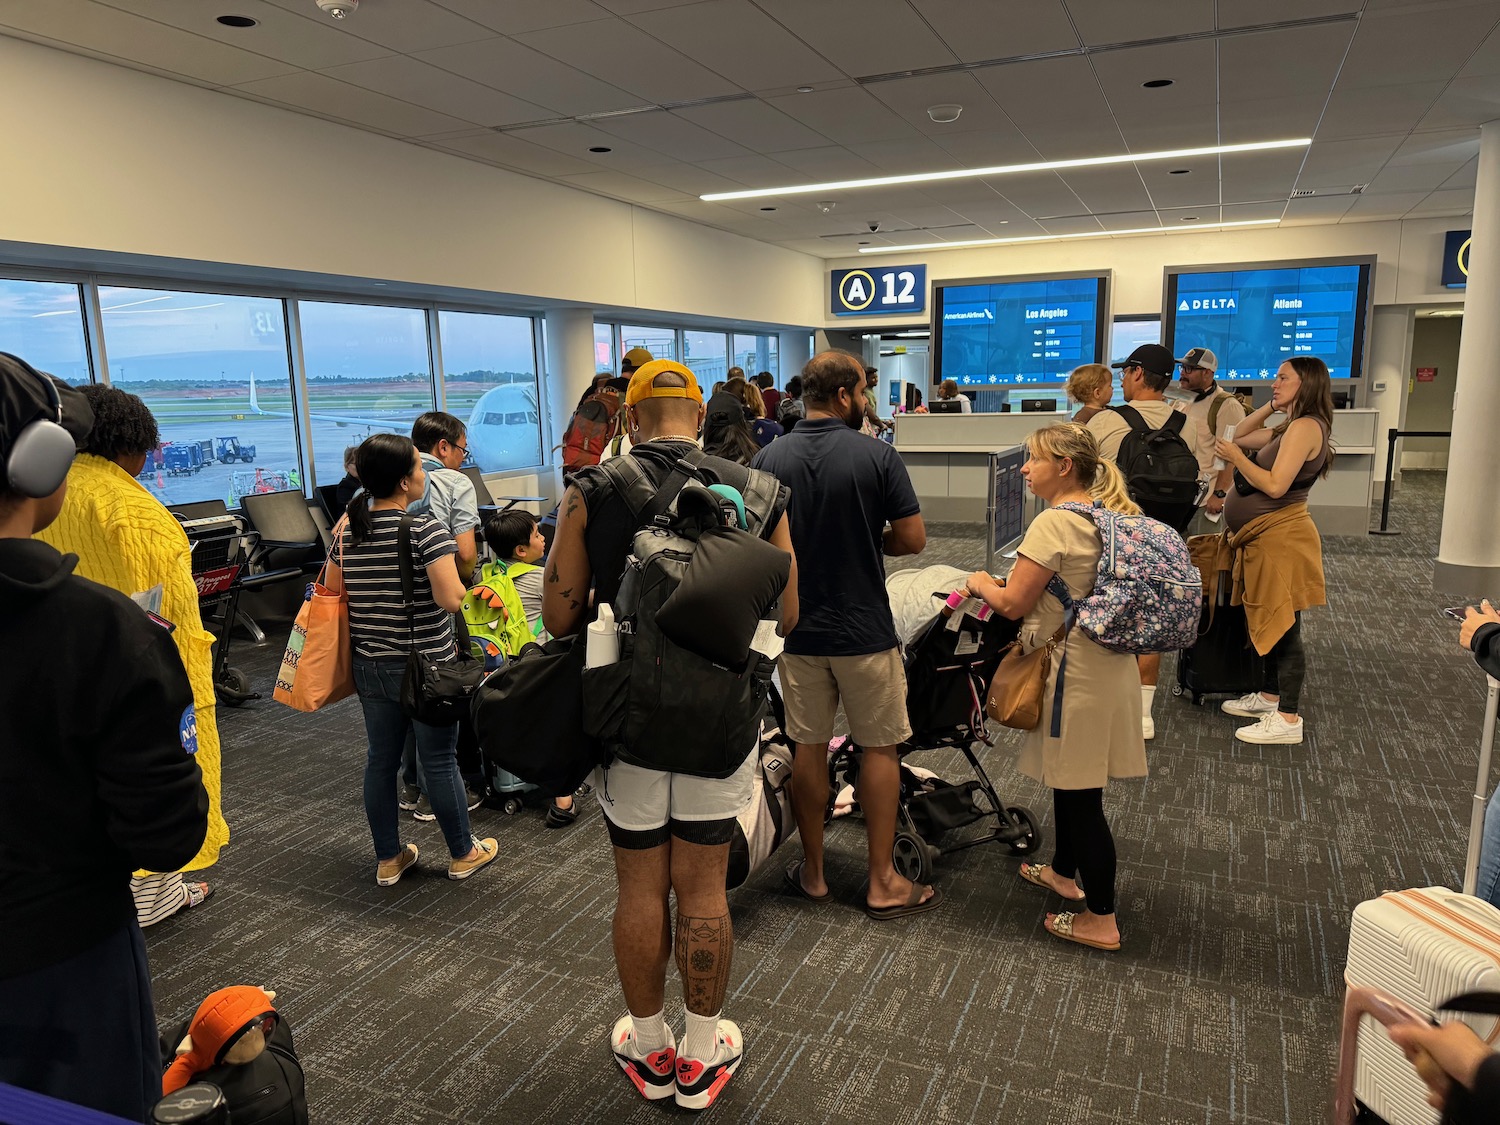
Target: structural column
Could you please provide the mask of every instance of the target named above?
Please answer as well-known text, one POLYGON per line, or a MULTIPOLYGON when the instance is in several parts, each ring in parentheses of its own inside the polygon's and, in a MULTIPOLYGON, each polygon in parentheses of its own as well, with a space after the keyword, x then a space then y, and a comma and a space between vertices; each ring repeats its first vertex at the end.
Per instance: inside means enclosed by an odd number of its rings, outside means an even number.
POLYGON ((1434 567, 1434 590, 1473 598, 1495 596, 1500 589, 1500 441, 1495 441, 1495 420, 1500 417, 1500 381, 1495 374, 1495 359, 1500 353, 1500 120, 1482 125, 1472 230, 1471 252, 1453 412, 1452 435, 1439 550, 1434 567))
POLYGON ((547 461, 556 462, 555 450, 559 447, 576 405, 595 377, 596 369, 594 346, 593 313, 591 309, 555 308, 547 311, 544 318, 544 335, 546 348, 548 423, 545 432, 550 435, 547 461))
MULTIPOLYGON (((1362 405, 1379 410, 1379 419, 1376 427, 1371 500, 1377 500, 1382 496, 1388 446, 1387 435, 1388 429, 1401 427, 1407 395, 1414 314, 1409 306, 1385 306, 1375 308, 1370 338, 1370 360, 1365 366, 1366 397, 1362 405), (1383 386, 1384 390, 1374 390, 1377 385, 1383 386)), ((1401 446, 1398 442, 1393 480, 1399 485, 1401 446)))
POLYGON ((778 360, 780 371, 778 383, 783 388, 789 379, 800 374, 803 368, 811 357, 809 346, 809 330, 781 331, 778 336, 778 360))

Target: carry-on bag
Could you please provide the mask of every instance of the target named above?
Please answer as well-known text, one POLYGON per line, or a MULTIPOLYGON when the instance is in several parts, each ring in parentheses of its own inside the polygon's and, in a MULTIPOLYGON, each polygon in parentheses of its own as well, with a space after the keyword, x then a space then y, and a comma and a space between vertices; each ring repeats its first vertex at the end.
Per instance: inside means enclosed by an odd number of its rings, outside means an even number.
MULTIPOLYGON (((1457 995, 1477 991, 1500 991, 1500 910, 1479 899, 1442 887, 1390 892, 1358 905, 1353 913, 1345 978, 1350 989, 1371 988, 1383 990, 1415 1011, 1425 1021, 1434 1016, 1440 1005, 1457 995)), ((1435 1125, 1439 1115, 1427 1102, 1427 1089, 1400 1050, 1379 1027, 1366 1021, 1359 1030, 1353 1074, 1354 1093, 1360 1102, 1390 1125, 1435 1125)), ((1500 1020, 1491 1015, 1467 1014, 1460 1016, 1479 1036, 1494 1045, 1500 1044, 1500 1020)))
POLYGON ((738 817, 731 842, 726 882, 727 889, 733 889, 743 884, 779 847, 796 834, 797 828, 791 804, 790 782, 793 758, 791 747, 772 737, 762 737, 758 752, 759 767, 756 777, 755 795, 750 804, 738 817))
MULTIPOLYGON (((277 675, 273 699, 300 711, 313 712, 355 694, 352 666, 352 651, 348 618, 347 589, 341 574, 337 590, 325 584, 328 566, 336 560, 329 558, 315 581, 307 585, 304 603, 298 611, 277 675)), ((333 529, 334 541, 339 544, 337 564, 342 568, 342 536, 345 520, 333 529)))
POLYGON ((1177 681, 1173 695, 1189 694, 1194 704, 1199 706, 1206 695, 1241 695, 1263 688, 1264 662, 1251 643, 1244 608, 1230 604, 1232 581, 1229 572, 1220 572, 1216 596, 1204 603, 1198 638, 1193 647, 1178 653, 1177 681))

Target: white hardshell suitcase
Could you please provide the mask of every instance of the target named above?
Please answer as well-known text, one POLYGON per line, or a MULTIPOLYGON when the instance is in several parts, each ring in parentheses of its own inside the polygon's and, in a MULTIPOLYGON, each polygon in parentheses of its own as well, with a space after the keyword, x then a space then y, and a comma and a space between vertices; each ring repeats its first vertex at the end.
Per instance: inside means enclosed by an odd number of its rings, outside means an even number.
MULTIPOLYGON (((1438 1005, 1459 994, 1474 991, 1500 991, 1500 910, 1479 898, 1438 887, 1391 892, 1359 904, 1353 912, 1345 980, 1350 988, 1381 988, 1430 1018, 1438 1005)), ((1427 1091, 1410 1064, 1377 1023, 1366 1017, 1360 1024, 1354 1079, 1356 1097, 1390 1125, 1435 1125, 1440 1116, 1426 1101, 1427 1091)), ((1466 1014, 1461 1017, 1486 1041, 1500 1046, 1500 1021, 1493 1016, 1466 1014)))

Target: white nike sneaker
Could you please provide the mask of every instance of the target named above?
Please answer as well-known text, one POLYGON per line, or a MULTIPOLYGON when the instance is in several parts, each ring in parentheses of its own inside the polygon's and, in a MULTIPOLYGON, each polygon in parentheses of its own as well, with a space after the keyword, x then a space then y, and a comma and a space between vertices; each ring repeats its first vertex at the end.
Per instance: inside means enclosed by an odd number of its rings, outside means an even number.
POLYGON ((1226 701, 1221 704, 1221 712, 1231 715, 1250 718, 1259 718, 1267 713, 1277 711, 1278 701, 1267 701, 1257 690, 1240 697, 1226 701))
POLYGON ((1235 738, 1245 743, 1264 744, 1298 745, 1302 743, 1304 723, 1299 716, 1295 723, 1287 723, 1276 710, 1264 714, 1256 723, 1236 729, 1235 738))

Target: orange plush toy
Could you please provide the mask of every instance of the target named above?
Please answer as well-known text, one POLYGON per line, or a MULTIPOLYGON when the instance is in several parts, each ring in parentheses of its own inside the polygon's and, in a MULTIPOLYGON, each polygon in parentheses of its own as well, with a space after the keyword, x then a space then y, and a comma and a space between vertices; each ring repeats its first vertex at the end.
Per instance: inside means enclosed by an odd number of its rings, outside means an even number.
POLYGON ((189 1033, 177 1050, 177 1056, 163 1076, 163 1094, 170 1094, 192 1082, 196 1075, 222 1063, 243 1064, 251 1062, 262 1053, 279 1017, 271 1003, 276 994, 253 986, 233 986, 213 992, 199 1007, 189 1027, 189 1033))

